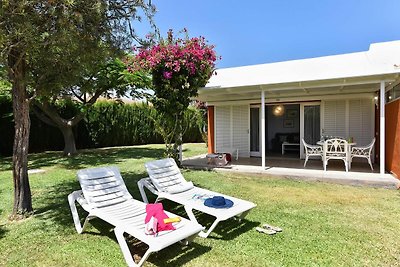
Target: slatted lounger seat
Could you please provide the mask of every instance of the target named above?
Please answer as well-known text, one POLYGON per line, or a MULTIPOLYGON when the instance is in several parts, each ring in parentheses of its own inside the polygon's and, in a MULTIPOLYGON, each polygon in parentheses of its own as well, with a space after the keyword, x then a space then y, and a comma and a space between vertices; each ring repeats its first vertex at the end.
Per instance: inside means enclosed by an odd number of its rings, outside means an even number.
MULTIPOLYGON (((77 174, 82 190, 75 191, 68 196, 68 199, 76 229, 79 234, 83 232, 88 221, 97 217, 113 225, 116 237, 128 266, 141 266, 152 252, 156 252, 165 248, 179 241, 184 240, 191 241, 204 228, 195 221, 193 222, 183 218, 179 223, 174 224, 176 230, 159 232, 157 236, 150 235, 146 235, 144 231, 144 222, 146 214, 146 204, 140 201, 133 199, 127 189, 118 169, 115 167, 103 167, 101 168, 96 168, 81 170, 77 174), (135 264, 124 237, 125 232, 150 246, 138 264, 135 264), (75 200, 89 213, 82 228, 79 216, 75 204, 75 200)), ((173 213, 165 212, 170 217, 177 217, 173 213)))
POLYGON ((201 188, 194 186, 191 182, 187 182, 182 175, 178 167, 173 159, 170 158, 149 162, 144 165, 150 177, 141 179, 138 184, 143 201, 149 203, 144 188, 145 187, 152 193, 157 195, 157 201, 165 199, 184 205, 185 210, 192 221, 196 221, 193 210, 197 210, 204 213, 214 216, 215 220, 207 232, 203 231, 199 233, 200 236, 206 238, 214 229, 220 221, 223 221, 236 216, 240 220, 246 216, 252 208, 256 206, 254 203, 201 188), (204 206, 204 196, 222 196, 233 201, 234 205, 230 208, 220 209, 204 206))

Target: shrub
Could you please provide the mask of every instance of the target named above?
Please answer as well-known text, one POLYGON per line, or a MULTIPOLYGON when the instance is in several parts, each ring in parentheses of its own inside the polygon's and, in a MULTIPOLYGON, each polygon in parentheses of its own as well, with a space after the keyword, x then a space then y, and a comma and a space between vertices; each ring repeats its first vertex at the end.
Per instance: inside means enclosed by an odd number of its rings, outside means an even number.
MULTIPOLYGON (((125 103, 114 101, 99 101, 89 109, 84 120, 75 127, 74 132, 77 147, 80 149, 87 148, 117 146, 123 146, 156 143, 163 143, 163 139, 155 130, 154 120, 156 117, 156 110, 146 103, 125 103)), ((41 121, 32 113, 31 115, 30 152, 39 152, 49 150, 63 150, 63 138, 61 133, 57 128, 47 125, 41 121)), ((12 154, 14 128, 12 112, 12 103, 10 98, 0 97, 0 131, 1 135, 0 148, 0 155, 8 156, 12 154)), ((187 125, 185 134, 183 138, 184 142, 202 142, 201 131, 201 127, 204 123, 198 109, 193 108, 189 108, 185 114, 185 121, 187 125)), ((67 104, 59 107, 61 113, 68 113, 77 107, 67 104)))

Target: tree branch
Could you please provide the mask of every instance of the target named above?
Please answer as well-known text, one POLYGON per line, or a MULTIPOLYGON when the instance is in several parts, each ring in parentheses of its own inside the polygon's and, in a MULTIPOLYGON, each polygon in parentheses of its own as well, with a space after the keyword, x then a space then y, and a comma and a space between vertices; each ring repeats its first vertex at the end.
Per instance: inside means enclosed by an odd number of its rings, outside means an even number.
MULTIPOLYGON (((106 90, 98 90, 84 105, 87 107, 89 107, 93 105, 97 100, 106 90)), ((69 123, 71 126, 75 126, 76 125, 83 119, 85 115, 84 112, 80 111, 79 113, 72 118, 70 119, 69 123)))
POLYGON ((59 116, 58 112, 51 107, 48 102, 49 101, 44 100, 43 103, 38 101, 33 101, 34 105, 40 109, 54 124, 60 127, 64 127, 69 124, 68 121, 59 116))
POLYGON ((51 119, 41 112, 39 110, 41 109, 39 108, 34 104, 33 106, 32 104, 32 110, 37 117, 45 123, 51 126, 56 127, 58 126, 51 120, 51 119))
POLYGON ((83 103, 85 103, 85 101, 83 97, 82 99, 82 95, 77 94, 74 89, 71 89, 72 94, 83 103))

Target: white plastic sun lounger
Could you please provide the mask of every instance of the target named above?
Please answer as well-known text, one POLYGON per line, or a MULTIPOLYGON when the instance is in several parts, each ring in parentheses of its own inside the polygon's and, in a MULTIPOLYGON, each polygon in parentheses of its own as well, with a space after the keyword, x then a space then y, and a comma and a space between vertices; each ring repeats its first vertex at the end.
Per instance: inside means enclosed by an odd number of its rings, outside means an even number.
POLYGON ((185 210, 192 221, 197 221, 192 210, 196 210, 214 216, 215 220, 207 232, 203 231, 198 234, 205 239, 214 229, 220 221, 223 221, 233 217, 238 217, 239 221, 245 217, 253 207, 257 206, 254 203, 201 188, 194 186, 191 182, 187 182, 184 178, 174 160, 170 158, 166 159, 158 160, 146 163, 145 167, 149 175, 149 177, 141 179, 138 183, 139 188, 143 201, 149 203, 144 188, 145 187, 152 193, 157 195, 157 201, 165 199, 184 205, 185 210), (204 206, 204 199, 213 196, 222 196, 233 201, 233 207, 220 209, 204 206))
MULTIPOLYGON (((97 168, 79 170, 77 176, 81 186, 82 190, 75 191, 68 196, 68 199, 77 233, 82 233, 89 220, 97 217, 115 226, 114 231, 126 262, 130 266, 141 266, 152 252, 156 252, 165 248, 181 240, 192 241, 195 236, 204 228, 195 221, 193 222, 183 218, 179 223, 174 224, 176 230, 159 232, 157 236, 150 235, 146 235, 144 231, 144 222, 146 214, 146 204, 140 201, 133 199, 127 189, 118 169, 115 167, 103 167, 97 168), (138 264, 135 264, 125 239, 124 232, 147 244, 149 247, 138 264), (79 216, 75 204, 75 200, 79 203, 85 211, 89 213, 82 228, 79 216)), ((166 212, 169 217, 177 217, 173 213, 166 212)))

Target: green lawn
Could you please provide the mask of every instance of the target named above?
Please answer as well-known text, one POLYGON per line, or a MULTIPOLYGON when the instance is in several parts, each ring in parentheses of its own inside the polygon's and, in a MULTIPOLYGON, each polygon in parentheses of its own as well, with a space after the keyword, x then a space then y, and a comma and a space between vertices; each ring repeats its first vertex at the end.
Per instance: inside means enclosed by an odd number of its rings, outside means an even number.
MULTIPOLYGON (((400 240, 397 235, 400 231, 400 193, 394 190, 346 186, 315 182, 309 182, 263 176, 184 170, 185 177, 200 186, 252 201, 258 205, 239 226, 234 220, 221 223, 208 239, 197 238, 189 247, 174 245, 150 257, 144 266, 337 266, 400 266, 400 240), (254 228, 264 222, 283 227, 283 232, 272 237, 256 232, 254 228)), ((75 177, 77 169, 102 165, 118 165, 128 187, 134 197, 140 197, 136 184, 137 180, 146 176, 143 164, 147 161, 163 157, 163 145, 148 145, 131 147, 89 150, 74 158, 60 158, 60 153, 53 152, 30 155, 30 169, 41 168, 47 172, 30 175, 35 215, 28 219, 11 223, 7 219, 12 207, 12 184, 10 158, 0 159, 0 266, 124 266, 125 262, 110 226, 102 221, 94 219, 87 232, 79 236, 75 231, 67 202, 67 195, 80 187, 75 177)), ((184 147, 184 157, 207 152, 203 144, 191 144, 184 147)), ((165 208, 184 215, 182 208, 176 208, 172 202, 165 202, 165 208)), ((199 221, 207 227, 213 220, 207 216, 200 216, 199 221)), ((133 252, 142 253, 143 247, 132 246, 133 252)))

